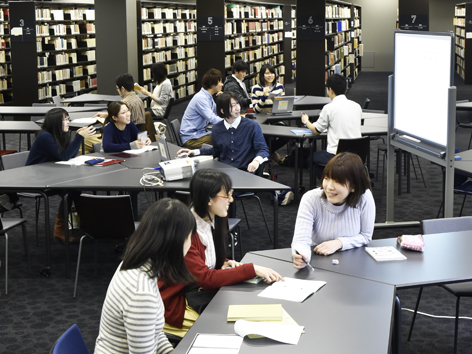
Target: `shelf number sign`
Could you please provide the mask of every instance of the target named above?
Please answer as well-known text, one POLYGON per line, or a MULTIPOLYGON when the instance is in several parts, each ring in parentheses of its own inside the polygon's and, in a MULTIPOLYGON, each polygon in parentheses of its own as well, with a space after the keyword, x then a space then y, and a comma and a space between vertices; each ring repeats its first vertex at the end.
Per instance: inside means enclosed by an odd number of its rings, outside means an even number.
POLYGON ((224 18, 221 16, 204 16, 197 18, 197 29, 198 41, 219 41, 224 40, 224 18))
POLYGON ((399 16, 399 27, 404 30, 413 30, 428 31, 429 24, 429 20, 428 15, 424 14, 413 13, 413 14, 409 13, 411 14, 405 15, 407 14, 399 16))
POLYGON ((325 30, 325 25, 324 16, 319 16, 307 14, 308 15, 299 15, 297 22, 297 39, 303 41, 316 41, 324 38, 325 30))

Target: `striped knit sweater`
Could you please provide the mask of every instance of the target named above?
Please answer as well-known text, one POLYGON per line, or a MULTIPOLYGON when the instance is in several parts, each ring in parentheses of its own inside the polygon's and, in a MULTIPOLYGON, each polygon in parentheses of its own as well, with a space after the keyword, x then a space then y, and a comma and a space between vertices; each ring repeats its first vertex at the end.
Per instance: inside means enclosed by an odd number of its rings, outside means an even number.
POLYGON ((344 204, 340 206, 333 205, 326 199, 321 198, 322 189, 318 188, 305 193, 301 200, 298 211, 292 245, 292 254, 297 250, 310 260, 314 246, 323 242, 335 239, 339 239, 343 243, 342 251, 361 246, 369 243, 372 237, 375 219, 375 203, 371 192, 368 188, 362 196, 356 208, 348 207, 344 204))
POLYGON ((157 285, 157 278, 151 278, 146 271, 150 268, 150 262, 139 268, 120 272, 121 264, 117 268, 108 288, 102 311, 99 332, 95 347, 95 354, 106 353, 134 353, 165 354, 170 353, 174 350, 162 331, 165 322, 164 315, 164 306, 157 285))
POLYGON ((273 105, 273 101, 269 97, 274 96, 280 95, 285 93, 283 85, 279 83, 275 83, 275 84, 271 89, 268 96, 265 96, 263 92, 263 87, 259 84, 254 85, 251 90, 251 97, 254 111, 257 113, 265 113, 271 111, 273 105))

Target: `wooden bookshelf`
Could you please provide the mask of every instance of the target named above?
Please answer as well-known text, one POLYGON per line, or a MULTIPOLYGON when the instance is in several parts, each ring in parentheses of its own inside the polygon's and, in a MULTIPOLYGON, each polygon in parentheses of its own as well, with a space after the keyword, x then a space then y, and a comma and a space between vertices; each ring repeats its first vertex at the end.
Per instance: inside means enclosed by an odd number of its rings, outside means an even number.
POLYGON ((350 3, 340 1, 330 0, 331 1, 303 2, 297 3, 297 17, 296 21, 297 29, 297 69, 304 74, 297 77, 297 94, 325 96, 325 83, 328 76, 334 73, 339 73, 354 82, 361 70, 361 57, 363 53, 363 46, 361 42, 361 7, 350 3))
POLYGON ((472 32, 472 3, 463 3, 455 5, 455 16, 453 20, 455 31, 455 72, 461 77, 465 84, 472 84, 472 66, 472 38, 467 38, 466 34, 472 32))
POLYGON ((12 63, 13 81, 25 83, 13 88, 15 100, 15 105, 29 105, 35 102, 44 102, 49 100, 54 96, 69 97, 94 91, 97 86, 95 51, 95 14, 92 2, 88 4, 82 3, 78 4, 53 2, 16 2, 10 1, 11 29, 23 28, 21 36, 12 36, 12 56, 16 58, 21 57, 26 60, 16 60, 12 63))
POLYGON ((11 104, 13 100, 12 76, 11 63, 11 51, 10 32, 9 11, 8 2, 1 2, 0 5, 0 105, 11 104))
POLYGON ((151 79, 151 67, 153 63, 161 62, 166 65, 168 72, 168 77, 172 83, 176 100, 182 100, 194 94, 196 90, 197 80, 197 64, 196 5, 180 3, 173 3, 158 1, 140 1, 140 26, 141 30, 138 34, 138 81, 144 84, 147 89, 152 92, 154 84, 151 79))

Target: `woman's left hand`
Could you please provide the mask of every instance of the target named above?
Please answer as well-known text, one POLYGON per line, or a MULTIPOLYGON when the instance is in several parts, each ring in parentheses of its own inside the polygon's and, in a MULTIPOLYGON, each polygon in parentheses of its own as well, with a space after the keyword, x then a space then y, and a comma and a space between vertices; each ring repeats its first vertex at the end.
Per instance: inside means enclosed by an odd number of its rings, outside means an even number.
POLYGON ((143 87, 142 87, 140 91, 143 95, 150 97, 151 95, 151 94, 148 90, 143 87))
POLYGON ((225 269, 229 267, 233 268, 238 267, 242 265, 242 263, 237 262, 233 260, 229 260, 225 262, 224 263, 222 267, 222 269, 225 269))
POLYGON ((151 143, 151 141, 149 137, 148 137, 145 144, 148 145, 152 144, 151 143))
POLYGON ((326 256, 334 253, 338 250, 342 248, 343 246, 341 241, 337 239, 334 240, 326 241, 318 245, 314 248, 314 252, 321 255, 325 255, 326 256))

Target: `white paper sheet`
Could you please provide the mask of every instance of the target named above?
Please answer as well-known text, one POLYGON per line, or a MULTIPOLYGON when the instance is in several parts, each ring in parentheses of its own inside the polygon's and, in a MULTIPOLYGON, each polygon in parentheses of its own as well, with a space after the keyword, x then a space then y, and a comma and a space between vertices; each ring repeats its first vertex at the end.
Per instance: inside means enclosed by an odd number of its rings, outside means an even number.
POLYGON ((285 277, 285 281, 278 281, 269 286, 258 295, 259 296, 268 298, 279 299, 297 302, 302 302, 309 296, 317 291, 327 283, 323 281, 318 281, 304 280, 285 277))
POLYGON ((144 147, 140 149, 134 149, 122 151, 125 153, 131 154, 134 155, 138 155, 145 152, 153 150, 158 150, 158 147, 153 145, 144 146, 144 147))
POLYGON ((91 160, 91 159, 99 157, 100 156, 81 155, 66 161, 58 161, 54 163, 58 164, 69 165, 71 166, 74 165, 76 166, 85 165, 85 161, 91 160))
POLYGON ((255 334, 263 336, 279 342, 295 345, 298 344, 301 335, 304 328, 303 326, 299 326, 278 324, 273 322, 252 322, 244 320, 237 320, 234 327, 235 333, 242 337, 251 334, 255 334))
POLYGON ((238 336, 234 335, 214 334, 204 334, 198 333, 195 338, 187 354, 238 354, 241 345, 243 341, 243 337, 238 336))
POLYGON ((97 121, 97 119, 95 118, 77 118, 72 120, 72 123, 92 124, 96 123, 97 121))

